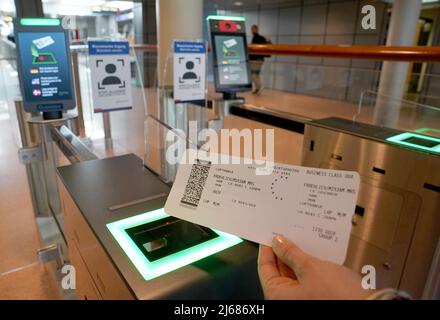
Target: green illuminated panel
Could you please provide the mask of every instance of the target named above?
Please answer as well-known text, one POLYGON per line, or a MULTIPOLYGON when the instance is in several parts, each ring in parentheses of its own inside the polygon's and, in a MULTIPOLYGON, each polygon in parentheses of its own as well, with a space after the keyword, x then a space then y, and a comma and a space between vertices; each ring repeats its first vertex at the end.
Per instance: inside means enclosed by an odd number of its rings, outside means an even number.
POLYGON ((23 18, 21 19, 20 20, 20 24, 24 26, 58 26, 60 25, 60 21, 59 19, 51 18, 23 18))
POLYGON ((440 130, 439 129, 427 128, 420 128, 416 130, 415 131, 415 132, 424 133, 428 132, 432 132, 436 134, 440 134, 440 130))
POLYGON ((107 224, 107 227, 113 236, 134 265, 141 274, 145 280, 150 280, 157 277, 202 259, 216 253, 233 246, 243 241, 243 240, 236 236, 214 230, 219 236, 215 238, 189 248, 170 255, 152 262, 147 259, 126 232, 126 229, 169 217, 163 209, 159 209, 107 224))
POLYGON ((224 16, 221 16, 211 15, 206 18, 208 20, 217 20, 234 21, 245 21, 245 18, 243 17, 224 16))
POLYGON ((404 133, 400 134, 387 138, 386 140, 394 143, 423 150, 434 152, 440 152, 440 139, 438 138, 428 136, 409 132, 404 133))

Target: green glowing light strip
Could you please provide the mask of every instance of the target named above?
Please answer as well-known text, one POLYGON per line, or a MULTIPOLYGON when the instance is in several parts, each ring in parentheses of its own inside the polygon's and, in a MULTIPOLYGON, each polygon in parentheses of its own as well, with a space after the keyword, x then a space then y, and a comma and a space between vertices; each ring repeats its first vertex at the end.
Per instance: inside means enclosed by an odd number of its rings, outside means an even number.
POLYGON ((421 133, 425 132, 431 132, 440 133, 440 130, 439 129, 427 128, 420 128, 414 131, 417 132, 421 133))
POLYGON ((20 20, 20 24, 24 26, 59 26, 61 23, 62 22, 58 19, 52 18, 21 18, 20 20))
POLYGON ((208 20, 217 20, 234 21, 245 21, 245 19, 244 17, 234 16, 224 16, 210 15, 205 19, 208 20))
POLYGON ((400 134, 387 138, 386 140, 394 143, 419 149, 434 152, 440 152, 440 139, 424 135, 412 133, 413 132, 407 132, 400 134), (428 147, 404 141, 405 140, 413 137, 429 141, 433 141, 439 144, 433 147, 428 147))
POLYGON ((161 209, 152 211, 128 218, 107 224, 106 226, 126 254, 145 280, 150 280, 157 277, 187 265, 242 242, 243 240, 236 236, 214 230, 219 236, 215 238, 181 251, 175 253, 152 262, 148 260, 133 241, 128 235, 125 230, 136 226, 159 220, 170 216, 161 209))

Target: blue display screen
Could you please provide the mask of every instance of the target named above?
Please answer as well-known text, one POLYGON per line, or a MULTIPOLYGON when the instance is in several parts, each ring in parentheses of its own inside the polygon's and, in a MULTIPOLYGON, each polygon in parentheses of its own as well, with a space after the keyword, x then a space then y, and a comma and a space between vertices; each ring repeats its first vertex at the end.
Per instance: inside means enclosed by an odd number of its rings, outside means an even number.
POLYGON ((35 103, 42 102, 42 103, 54 101, 67 100, 72 100, 70 67, 68 61, 66 46, 65 32, 18 32, 18 40, 22 70, 21 69, 25 101, 35 103))

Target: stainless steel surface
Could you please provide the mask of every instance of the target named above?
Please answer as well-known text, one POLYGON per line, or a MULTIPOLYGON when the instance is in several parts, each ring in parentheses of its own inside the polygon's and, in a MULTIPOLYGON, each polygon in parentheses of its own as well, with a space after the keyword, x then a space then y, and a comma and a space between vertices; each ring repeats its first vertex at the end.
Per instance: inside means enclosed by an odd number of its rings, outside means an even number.
POLYGON ((19 150, 18 155, 20 163, 26 165, 39 162, 44 161, 44 157, 40 147, 38 146, 36 147, 24 147, 19 150))
POLYGON ((440 239, 438 243, 431 267, 423 294, 422 298, 427 299, 433 299, 440 300, 440 239))
POLYGON ((247 110, 264 114, 284 119, 291 120, 296 122, 305 123, 310 121, 313 119, 302 116, 290 113, 272 109, 272 108, 263 107, 245 103, 239 106, 241 108, 247 110))
MULTIPOLYGON (((25 164, 31 196, 37 224, 43 245, 49 245, 39 250, 36 254, 41 264, 54 260, 50 265, 54 272, 58 283, 61 285, 64 275, 61 268, 65 262, 69 260, 68 252, 65 239, 64 220, 56 179, 56 165, 58 156, 55 151, 55 144, 54 140, 60 142, 61 150, 70 160, 77 159, 81 161, 96 159, 94 155, 84 147, 81 143, 64 124, 71 124, 76 117, 75 113, 64 113, 62 119, 48 120, 42 119, 41 115, 25 113, 21 101, 16 100, 16 111, 23 148, 19 151, 19 155, 25 164)), ((65 298, 72 296, 72 290, 60 290, 65 298)))
POLYGON ((103 276, 98 279, 95 273, 104 274, 105 269, 101 264, 102 259, 97 259, 94 253, 96 245, 85 239, 95 237, 105 252, 106 259, 111 261, 137 299, 155 299, 204 298, 240 296, 246 296, 254 298, 261 297, 261 293, 256 272, 256 264, 257 248, 249 243, 245 242, 207 258, 202 261, 184 267, 149 281, 145 281, 112 236, 106 227, 108 223, 112 222, 163 207, 165 203, 166 196, 114 211, 107 210, 113 203, 127 203, 135 199, 140 199, 162 194, 168 194, 169 187, 143 166, 142 160, 133 155, 127 155, 111 158, 85 162, 69 166, 57 168, 63 185, 78 207, 86 225, 87 232, 94 235, 84 236, 78 230, 78 237, 83 247, 79 249, 86 254, 85 261, 89 261, 90 273, 97 285, 98 291, 102 293, 105 286, 107 291, 111 290, 103 276))
POLYGON ((65 124, 79 116, 76 113, 72 112, 67 112, 63 113, 62 118, 56 119, 47 120, 43 119, 42 115, 40 114, 32 114, 32 116, 27 119, 27 122, 37 125, 43 125, 60 126, 65 124))
MULTIPOLYGON (((28 183, 35 216, 50 216, 50 211, 44 176, 43 162, 38 162, 36 163, 30 163, 25 165, 26 169, 28 183)), ((40 138, 39 133, 35 126, 26 121, 30 115, 24 112, 23 104, 21 100, 15 100, 15 105, 21 140, 22 147, 27 148, 27 147, 40 148, 40 153, 42 153, 39 142, 40 142, 40 138)))
MULTIPOLYGON (((42 151, 45 156, 45 161, 43 161, 43 168, 47 194, 49 205, 56 219, 58 215, 62 213, 61 207, 59 193, 56 180, 56 169, 58 160, 55 149, 55 145, 50 133, 51 128, 51 124, 42 123, 39 126, 41 141, 41 145, 42 151)), ((62 231, 64 231, 62 227, 62 231)))
POLYGON ((363 265, 372 265, 376 267, 378 287, 396 287, 406 290, 416 298, 421 298, 427 280, 440 234, 440 193, 425 185, 440 186, 440 156, 412 150, 387 143, 384 139, 396 131, 370 126, 354 125, 330 118, 331 121, 313 121, 306 124, 304 139, 302 164, 305 166, 358 171, 361 177, 361 185, 357 205, 363 209, 353 216, 353 227, 345 264, 359 272, 363 265))
POLYGON ((141 204, 153 200, 165 197, 168 195, 165 193, 160 193, 158 194, 153 196, 145 197, 140 199, 136 199, 131 201, 120 204, 110 206, 108 209, 111 211, 113 211, 121 209, 135 205, 141 204))
MULTIPOLYGON (((25 162, 28 184, 37 225, 41 236, 42 244, 53 244, 37 252, 37 256, 41 264, 55 257, 56 267, 53 271, 60 283, 64 275, 59 272, 64 260, 68 260, 67 251, 61 249, 66 246, 61 230, 62 220, 61 211, 52 212, 50 200, 58 195, 48 193, 50 183, 47 179, 45 171, 47 167, 47 157, 42 142, 46 137, 41 135, 42 124, 37 119, 42 118, 35 114, 25 113, 23 107, 21 100, 15 100, 16 111, 23 148, 19 152, 23 159, 26 154, 29 158, 25 162)), ((67 291, 61 290, 66 297, 68 295, 67 291)), ((51 202, 53 207, 54 201, 51 202)), ((49 189, 53 190, 53 186, 49 189)))
POLYGON ((62 256, 62 250, 60 245, 58 244, 53 243, 43 248, 40 248, 37 252, 37 256, 39 263, 43 264, 52 261, 56 261, 59 268, 60 267, 62 266, 64 262, 62 256))
POLYGON ((82 143, 80 139, 75 136, 73 132, 68 129, 65 125, 60 127, 51 127, 51 132, 52 138, 64 155, 68 158, 71 163, 75 163, 85 161, 95 160, 99 158, 91 151, 90 151, 86 145, 82 143))
POLYGON ((216 116, 220 118, 230 115, 229 108, 230 110, 231 105, 243 105, 245 101, 244 97, 243 99, 238 97, 237 99, 229 100, 225 100, 221 98, 219 98, 212 100, 212 108, 215 115, 216 116))
POLYGON ((106 149, 112 149, 113 147, 113 143, 111 131, 111 125, 110 112, 102 112, 103 121, 104 135, 105 141, 105 145, 106 149))
POLYGON ((29 124, 27 120, 30 118, 30 114, 25 112, 24 109, 23 103, 21 99, 18 99, 13 102, 15 102, 15 106, 17 118, 19 126, 19 130, 21 138, 22 146, 25 147, 29 147, 34 146, 39 143, 40 139, 36 126, 29 124))
MULTIPOLYGON (((33 136, 38 136, 38 142, 33 142, 33 147, 41 149, 42 161, 36 162, 29 165, 37 168, 30 167, 29 179, 31 195, 35 204, 35 211, 36 217, 53 217, 60 230, 62 237, 65 234, 59 192, 56 177, 56 170, 58 158, 55 147, 57 146, 52 138, 52 130, 69 122, 78 116, 73 112, 63 113, 62 119, 44 120, 40 114, 32 114, 26 118, 26 121, 19 121, 19 124, 33 128, 38 134, 30 134, 24 133, 24 137, 26 137, 26 141, 30 139, 36 140, 33 136), (43 210, 40 210, 39 203, 43 203, 43 210)), ((17 108, 17 115, 20 115, 17 108)), ((22 110, 21 114, 25 114, 22 110)))
POLYGON ((212 109, 214 114, 214 118, 209 121, 208 125, 210 129, 219 130, 224 128, 224 120, 225 116, 230 116, 230 107, 233 105, 241 105, 245 102, 243 98, 239 98, 232 100, 226 100, 219 98, 216 99, 212 100, 212 109))

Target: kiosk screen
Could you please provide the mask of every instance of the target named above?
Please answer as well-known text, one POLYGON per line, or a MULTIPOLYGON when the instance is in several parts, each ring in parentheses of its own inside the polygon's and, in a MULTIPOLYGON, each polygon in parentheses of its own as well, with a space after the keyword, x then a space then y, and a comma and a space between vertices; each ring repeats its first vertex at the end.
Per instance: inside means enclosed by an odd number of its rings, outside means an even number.
POLYGON ((20 55, 22 70, 22 85, 26 101, 31 102, 46 102, 72 99, 70 69, 67 58, 65 32, 59 32, 46 33, 38 32, 18 32, 18 41, 20 49, 20 55))
POLYGON ((249 83, 247 58, 245 48, 244 36, 226 35, 217 35, 214 37, 215 41, 215 46, 217 61, 218 75, 219 85, 245 85, 249 83))

